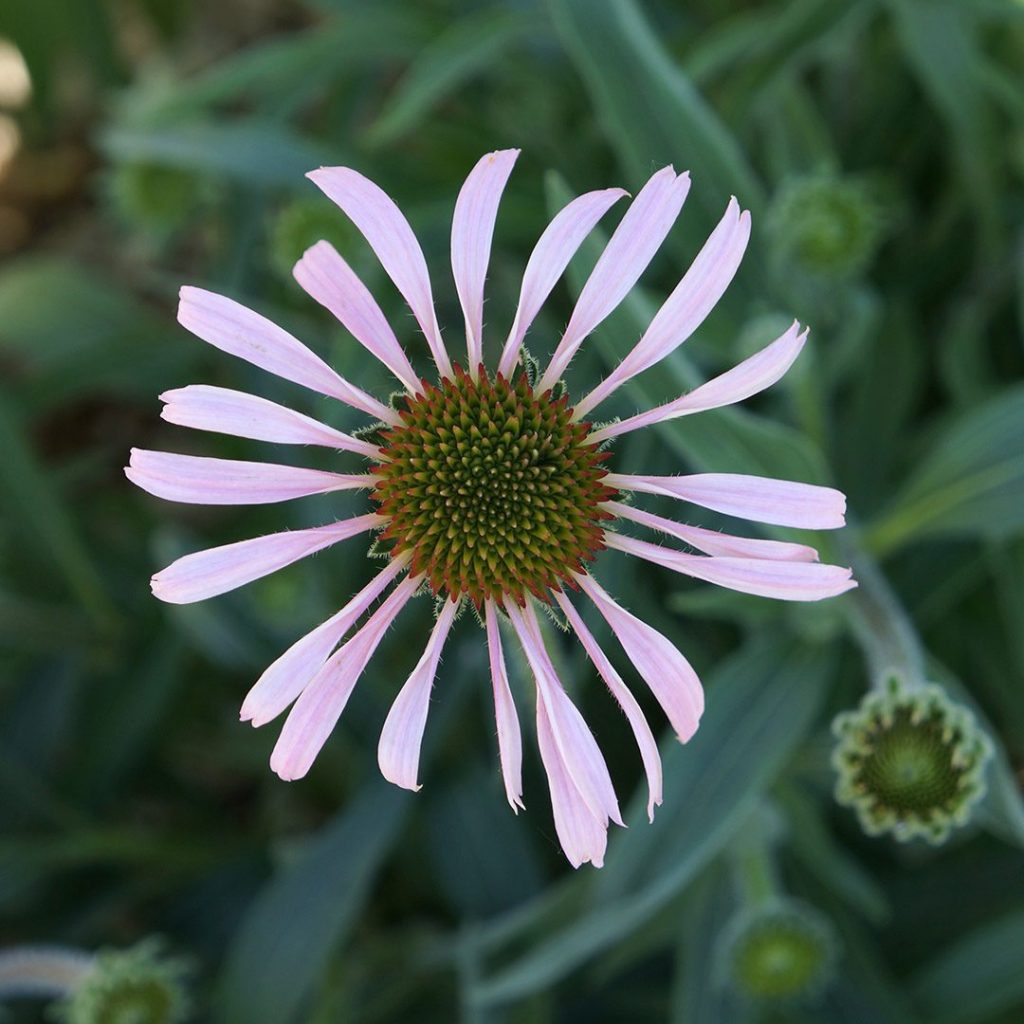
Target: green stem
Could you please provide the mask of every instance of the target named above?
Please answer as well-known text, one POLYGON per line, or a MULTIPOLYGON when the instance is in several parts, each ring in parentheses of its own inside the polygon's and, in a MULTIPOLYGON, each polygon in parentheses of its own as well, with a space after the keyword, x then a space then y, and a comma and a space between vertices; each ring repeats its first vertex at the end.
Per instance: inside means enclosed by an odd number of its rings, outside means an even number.
POLYGON ((882 689, 893 674, 899 674, 910 688, 920 687, 925 681, 925 652, 911 619, 873 558, 861 547, 852 528, 843 540, 842 548, 853 569, 859 586, 847 596, 846 605, 851 628, 866 657, 873 687, 882 689))

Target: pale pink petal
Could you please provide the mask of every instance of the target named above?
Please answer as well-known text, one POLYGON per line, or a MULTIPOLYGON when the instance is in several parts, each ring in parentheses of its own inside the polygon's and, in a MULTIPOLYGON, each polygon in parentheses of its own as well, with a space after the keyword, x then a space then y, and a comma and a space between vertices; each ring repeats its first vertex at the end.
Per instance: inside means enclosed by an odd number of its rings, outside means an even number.
POLYGON ((355 686, 388 628, 422 583, 422 577, 406 577, 388 596, 357 633, 329 659, 301 693, 286 720, 271 756, 270 766, 282 779, 289 781, 304 777, 335 726, 355 686))
POLYGON ((544 703, 560 755, 573 783, 593 813, 603 821, 611 820, 623 825, 613 786, 603 757, 594 738, 578 710, 563 689, 545 647, 535 613, 529 604, 522 611, 511 601, 506 604, 506 610, 516 631, 537 683, 539 697, 544 703))
POLYGON ((399 422, 396 413, 365 392, 346 381, 297 339, 264 317, 228 298, 198 288, 185 286, 180 291, 178 321, 195 335, 218 349, 243 359, 275 375, 337 399, 377 419, 392 423, 399 422))
POLYGON ((293 275, 301 287, 316 301, 329 310, 357 341, 386 366, 412 393, 418 388, 418 377, 379 306, 361 280, 329 242, 319 241, 307 250, 293 269, 293 275))
POLYGON ((659 702, 682 743, 688 741, 696 731, 704 706, 703 692, 699 679, 690 664, 668 639, 655 629, 618 605, 590 575, 574 574, 576 581, 602 614, 640 675, 659 702))
POLYGON ((554 595, 598 672, 627 717, 641 754, 649 787, 648 814, 650 822, 654 817, 654 808, 662 803, 662 766, 657 744, 641 708, 631 692, 611 664, 577 611, 563 592, 559 591, 554 595))
POLYGON ((522 800, 522 743, 520 726, 509 683, 503 654, 497 614, 493 601, 487 601, 485 605, 485 617, 500 759, 506 796, 511 807, 516 812, 525 806, 522 800))
POLYGON ((284 465, 201 457, 133 448, 125 475, 137 486, 155 496, 175 502, 211 505, 241 505, 274 503, 300 497, 340 490, 368 488, 374 486, 374 477, 364 474, 348 475, 284 465))
POLYGON ((155 597, 170 603, 182 604, 200 601, 229 591, 267 575, 315 552, 355 535, 384 525, 379 516, 372 513, 324 526, 263 536, 189 554, 177 560, 152 578, 151 587, 155 597))
POLYGON ((628 193, 623 189, 613 188, 584 194, 571 201, 554 217, 537 242, 525 269, 517 309, 511 330, 502 354, 498 369, 506 378, 510 376, 516 364, 524 338, 536 316, 583 241, 613 204, 628 193))
POLYGON ((785 333, 759 352, 722 374, 678 399, 648 411, 599 429, 591 434, 591 440, 599 443, 613 437, 660 422, 740 402, 768 388, 784 376, 802 350, 808 331, 799 332, 799 323, 795 322, 785 333))
POLYGON ((652 176, 634 200, 604 250, 581 293, 564 334, 540 383, 539 393, 551 387, 558 381, 581 343, 618 305, 635 284, 666 237, 681 209, 690 185, 688 173, 678 176, 670 166, 652 176))
POLYGON ((735 557, 765 559, 781 561, 816 562, 819 556, 814 548, 800 544, 771 540, 739 537, 715 531, 681 524, 621 502, 607 502, 604 507, 616 515, 679 539, 708 555, 723 557, 735 557))
POLYGON ((451 260, 456 289, 465 318, 469 372, 474 378, 482 359, 482 344, 484 288, 498 206, 509 176, 520 152, 517 148, 489 153, 480 159, 466 179, 456 202, 451 231, 451 260))
POLYGON ((685 476, 650 476, 610 474, 603 480, 607 486, 623 490, 644 492, 685 500, 724 514, 762 523, 811 529, 830 529, 844 526, 846 498, 839 490, 820 486, 741 474, 708 473, 685 476))
POLYGON ((731 557, 711 557, 675 551, 656 545, 607 532, 604 540, 609 547, 640 557, 680 573, 744 593, 793 601, 815 601, 836 596, 857 586, 850 569, 826 564, 731 557))
POLYGON ((538 694, 536 722, 538 745, 549 784, 554 822, 559 841, 567 858, 575 869, 588 862, 598 868, 602 867, 607 844, 607 821, 602 817, 595 816, 573 783, 568 770, 563 761, 549 719, 545 704, 538 694))
POLYGON ((262 726, 284 711, 298 696, 331 654, 339 642, 366 610, 406 567, 412 556, 406 553, 396 557, 337 613, 296 642, 267 668, 248 693, 241 707, 240 715, 241 721, 250 721, 254 727, 262 726))
POLYGON ((429 709, 429 700, 443 647, 459 604, 458 600, 449 599, 445 603, 433 629, 424 653, 393 703, 380 735, 378 749, 378 761, 381 772, 385 779, 402 788, 418 791, 421 787, 417 780, 422 741, 429 709))
POLYGON ((372 458, 380 458, 379 448, 321 423, 310 417, 259 397, 220 387, 204 385, 191 385, 163 393, 160 397, 165 404, 161 414, 165 421, 190 428, 281 444, 316 445, 353 452, 372 458))
POLYGON ((426 339, 441 376, 452 376, 452 367, 443 343, 434 308, 429 276, 422 250, 408 222, 392 199, 378 186, 353 169, 342 167, 326 167, 309 173, 308 177, 334 202, 346 213, 370 244, 384 268, 409 305, 426 339))
POLYGON ((666 357, 689 338, 715 306, 732 280, 740 264, 750 236, 750 217, 747 211, 741 212, 734 196, 730 201, 725 214, 675 289, 663 305, 636 346, 602 384, 576 405, 577 415, 582 417, 625 382, 666 357))

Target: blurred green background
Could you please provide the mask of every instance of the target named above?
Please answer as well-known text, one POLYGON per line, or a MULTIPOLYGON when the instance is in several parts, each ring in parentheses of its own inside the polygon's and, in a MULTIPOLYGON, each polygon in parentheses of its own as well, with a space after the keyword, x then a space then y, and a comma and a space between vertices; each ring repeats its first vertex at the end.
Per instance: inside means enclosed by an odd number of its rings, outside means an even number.
MULTIPOLYGON (((516 0, 218 0, 4 0, 0 8, 0 845, 0 944, 122 949, 159 934, 169 955, 190 959, 191 1019, 246 1024, 305 1022, 684 1022, 785 1021, 1015 1024, 1024 1019, 1024 190, 1024 5, 1018 0, 516 0), (260 459, 260 446, 173 429, 158 419, 159 392, 196 381, 246 389, 351 428, 356 418, 201 344, 173 322, 181 282, 222 290, 291 328, 351 379, 384 395, 390 382, 290 279, 290 266, 313 240, 329 237, 371 286, 419 366, 427 367, 421 337, 363 241, 302 175, 320 164, 351 164, 387 188, 409 216, 428 254, 442 323, 454 340, 462 323, 446 263, 451 208, 461 179, 485 150, 523 147, 498 222, 486 307, 492 359, 514 308, 522 266, 552 209, 571 191, 640 183, 665 162, 693 171, 694 188, 678 224, 637 292, 580 351, 569 384, 595 382, 629 348, 735 192, 754 217, 753 243, 733 289, 694 339, 609 405, 609 416, 672 397, 757 349, 794 315, 812 326, 812 343, 786 381, 743 409, 676 421, 618 444, 617 464, 650 473, 739 470, 834 484, 849 493, 852 525, 841 538, 817 538, 832 560, 856 563, 862 589, 822 606, 790 606, 715 590, 611 554, 598 569, 611 592, 675 639, 707 682, 709 713, 688 748, 666 743, 666 802, 651 827, 630 734, 576 644, 561 645, 563 674, 605 749, 631 828, 613 831, 606 869, 571 871, 557 848, 543 776, 527 726, 526 814, 511 815, 502 796, 483 646, 471 617, 459 621, 436 688, 418 796, 380 781, 373 749, 388 704, 417 658, 430 610, 422 600, 401 618, 308 779, 285 785, 266 766, 278 726, 254 731, 236 721, 241 698, 267 662, 339 606, 372 570, 355 541, 228 596, 193 607, 163 606, 149 595, 148 576, 181 552, 289 526, 314 525, 357 506, 336 496, 253 510, 178 507, 147 498, 121 475, 131 445, 260 459), (986 799, 941 846, 869 836, 833 797, 831 717, 856 705, 886 663, 905 661, 974 709, 994 745, 986 799), (813 998, 764 1005, 728 973, 723 943, 751 898, 741 881, 752 836, 762 836, 778 889, 828 923, 833 971, 813 998)), ((530 336, 538 355, 551 350, 584 268, 575 265, 530 336)), ((11 1021, 43 1020, 41 1002, 10 1002, 11 1021)), ((531 719, 524 667, 512 660, 522 719, 531 719)))

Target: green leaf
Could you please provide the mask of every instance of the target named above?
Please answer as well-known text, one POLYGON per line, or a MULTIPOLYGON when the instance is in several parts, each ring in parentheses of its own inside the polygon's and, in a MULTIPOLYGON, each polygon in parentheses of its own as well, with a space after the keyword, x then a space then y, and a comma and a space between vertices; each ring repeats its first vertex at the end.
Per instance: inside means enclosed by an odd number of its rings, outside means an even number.
POLYGON ((367 141, 374 145, 386 144, 415 129, 441 101, 491 65, 503 52, 522 38, 534 25, 533 20, 520 13, 499 8, 483 9, 453 24, 423 48, 396 87, 377 120, 367 133, 367 141))
POLYGON ((968 534, 1000 541, 1024 528, 1024 396, 1024 386, 1018 386, 953 418, 888 509, 867 529, 867 544, 877 553, 886 554, 909 541, 944 534, 968 534))
POLYGON ((607 137, 634 182, 644 181, 655 167, 671 161, 692 171, 695 183, 688 205, 703 210, 703 226, 708 229, 720 216, 731 193, 737 195, 756 215, 764 206, 763 190, 739 144, 663 47, 638 4, 630 0, 607 0, 601 4, 585 0, 548 0, 556 27, 570 56, 584 80, 607 137))
MULTIPOLYGON (((722 848, 749 814, 757 799, 773 781, 817 717, 833 665, 824 652, 787 651, 771 636, 750 645, 714 672, 709 683, 709 701, 699 732, 685 748, 670 739, 662 749, 665 778, 672 781, 655 821, 612 836, 605 868, 593 884, 593 898, 577 917, 480 983, 475 999, 484 1005, 508 1002, 542 990, 641 927, 670 900, 679 895, 722 848)), ((633 822, 643 817, 645 794, 641 794, 627 817, 633 822)))
POLYGON ((153 164, 227 178, 257 188, 279 187, 304 192, 309 188, 303 176, 310 170, 332 162, 336 154, 275 121, 252 117, 232 120, 207 119, 175 124, 125 125, 111 128, 101 138, 102 147, 108 158, 116 162, 153 164))
POLYGON ((409 805, 409 794, 378 780, 366 786, 361 796, 318 834, 297 862, 282 870, 253 902, 231 946, 218 991, 220 1011, 217 1019, 227 1024, 286 1024, 297 1019, 334 950, 357 919, 367 899, 373 879, 400 828, 409 805))
POLYGON ((87 543, 80 534, 69 507, 50 476, 39 462, 28 440, 26 429, 12 402, 0 391, 0 492, 4 494, 6 507, 13 510, 24 542, 38 546, 43 565, 51 564, 58 569, 68 587, 95 622, 109 627, 114 611, 87 543))
POLYGON ((915 976, 913 986, 918 999, 928 1012, 927 1019, 935 1024, 967 1024, 988 1019, 1001 1012, 1019 1008, 1024 996, 1024 972, 1021 968, 1021 951, 1024 947, 1024 907, 1020 907, 996 921, 986 923, 939 954, 915 976))

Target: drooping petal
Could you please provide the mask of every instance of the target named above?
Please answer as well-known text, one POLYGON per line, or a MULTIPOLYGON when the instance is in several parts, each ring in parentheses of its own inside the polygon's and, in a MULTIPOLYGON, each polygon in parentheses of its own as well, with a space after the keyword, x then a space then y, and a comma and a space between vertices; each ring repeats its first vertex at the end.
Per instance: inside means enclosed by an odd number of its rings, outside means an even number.
POLYGON ((830 529, 844 526, 846 498, 839 490, 821 486, 742 474, 708 473, 685 476, 649 476, 610 474, 604 479, 607 486, 629 491, 638 491, 682 499, 727 515, 767 524, 812 529, 830 529))
POLYGON ((577 611, 563 592, 559 591, 554 595, 598 672, 629 721, 641 755, 648 783, 649 797, 647 810, 650 822, 654 817, 654 808, 662 803, 662 766, 657 744, 641 708, 631 692, 613 667, 577 611))
POLYGON ((620 502, 608 502, 604 506, 616 515, 679 539, 706 554, 719 557, 734 557, 803 562, 817 562, 818 555, 814 548, 801 544, 756 538, 739 537, 711 530, 685 525, 620 502))
POLYGON ((794 322, 786 332, 759 352, 722 374, 678 399, 595 431, 591 440, 602 442, 613 437, 660 422, 743 401, 774 384, 784 376, 800 353, 805 343, 809 331, 800 332, 798 323, 794 322))
POLYGON ((485 603, 485 618, 500 760, 506 796, 514 812, 525 807, 522 798, 522 742, 520 726, 507 674, 503 653, 496 609, 492 600, 485 603))
POLYGON ((321 423, 310 417, 265 399, 229 389, 205 385, 191 385, 163 393, 159 398, 166 403, 161 412, 162 418, 168 422, 195 429, 281 444, 315 445, 353 452, 372 458, 379 458, 379 448, 321 423))
POLYGON ((328 658, 339 642, 366 610, 406 567, 411 559, 409 552, 397 556, 339 611, 315 629, 302 637, 268 667, 247 694, 240 711, 241 720, 251 722, 254 727, 262 726, 284 711, 298 696, 328 658))
POLYGON ((218 349, 245 360, 275 375, 336 399, 377 419, 391 423, 398 423, 397 413, 341 377, 297 339, 264 317, 228 298, 198 288, 185 286, 180 291, 178 321, 195 335, 218 349))
POLYGON ((270 766, 282 779, 289 781, 304 777, 335 726, 357 682, 388 628, 422 583, 422 577, 407 576, 392 591, 356 634, 331 656, 302 692, 289 713, 271 757, 270 766))
POLYGON ((191 603, 222 594, 274 572, 308 555, 358 534, 382 525, 380 517, 373 513, 315 528, 272 534, 229 544, 183 556, 152 577, 151 587, 155 596, 165 602, 179 604, 191 603))
POLYGON ((538 745, 548 780, 556 832, 565 855, 575 869, 588 862, 598 868, 602 867, 607 844, 607 822, 593 813, 573 783, 556 742, 545 704, 538 693, 536 721, 538 745))
POLYGON ((423 655, 392 705, 380 735, 378 750, 378 764, 385 779, 402 788, 418 791, 421 787, 417 779, 422 741, 429 709, 429 700, 443 647, 459 604, 458 600, 448 599, 438 617, 423 655))
POLYGON ((509 600, 506 607, 537 683, 539 699, 543 701, 562 760, 574 785, 592 812, 603 821, 610 819, 618 824, 623 824, 607 766, 594 738, 578 710, 563 689, 545 647, 535 613, 529 604, 522 610, 509 600))
POLYGON ((611 394, 626 381, 663 359, 689 338, 716 305, 732 280, 740 264, 750 236, 750 217, 748 211, 741 211, 734 196, 729 203, 725 214, 675 289, 660 309, 639 342, 607 379, 575 406, 580 418, 611 394))
POLYGON ((315 300, 331 312, 353 337, 390 370, 413 393, 418 387, 418 377, 380 308, 367 288, 347 263, 329 242, 319 241, 306 251, 293 269, 293 275, 301 287, 315 300))
POLYGON ((655 629, 618 605, 590 575, 575 574, 576 581, 602 614, 640 675, 657 699, 681 742, 687 742, 696 731, 704 707, 703 692, 699 679, 690 664, 668 639, 655 629))
POLYGON ((456 289, 465 318, 469 372, 474 377, 482 358, 482 343, 484 288, 498 206, 509 176, 520 152, 517 148, 489 153, 480 159, 466 179, 456 202, 451 231, 451 260, 456 289))
POLYGON ((606 542, 609 547, 640 557, 680 573, 744 593, 793 601, 815 601, 835 596, 857 586, 850 569, 827 564, 730 557, 711 557, 675 551, 654 544, 615 534, 607 533, 606 542))
POLYGON ((427 341, 441 376, 451 376, 452 370, 436 318, 427 266, 420 246, 408 222, 392 199, 377 185, 353 169, 342 167, 326 167, 309 173, 308 177, 351 219, 373 249, 385 270, 409 305, 427 341))
POLYGON ((209 505, 245 505, 274 503, 300 497, 340 490, 368 488, 374 486, 374 478, 366 474, 339 474, 293 466, 193 456, 133 448, 125 475, 137 486, 155 496, 175 502, 209 505))
POLYGON ((613 188, 583 194, 570 202, 554 217, 539 239, 526 266, 514 321, 497 370, 507 378, 511 375, 519 356, 520 349, 528 329, 582 242, 612 205, 628 193, 624 189, 613 188))
POLYGON ((666 237, 681 209, 690 185, 688 172, 677 177, 672 167, 666 167, 652 176, 634 200, 606 246, 580 295, 565 332, 539 385, 538 393, 552 387, 560 378, 580 344, 618 305, 635 284, 666 237))

